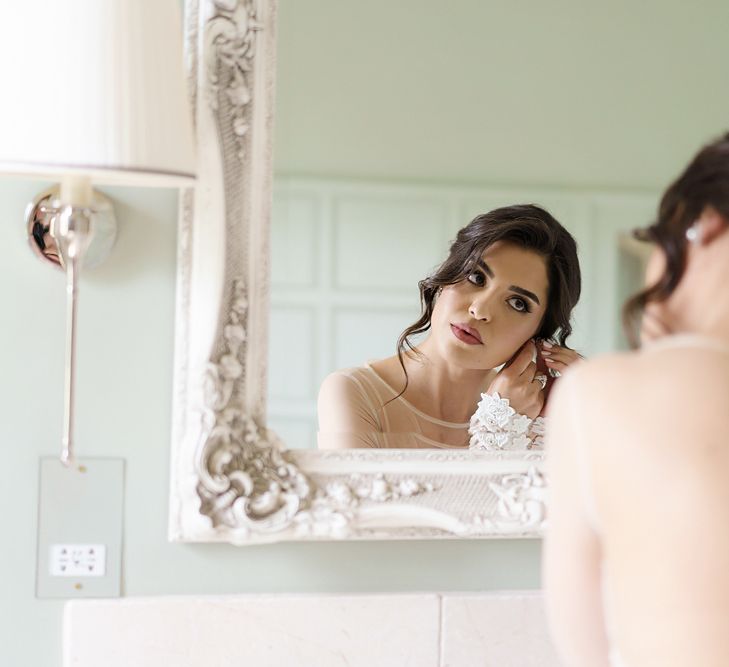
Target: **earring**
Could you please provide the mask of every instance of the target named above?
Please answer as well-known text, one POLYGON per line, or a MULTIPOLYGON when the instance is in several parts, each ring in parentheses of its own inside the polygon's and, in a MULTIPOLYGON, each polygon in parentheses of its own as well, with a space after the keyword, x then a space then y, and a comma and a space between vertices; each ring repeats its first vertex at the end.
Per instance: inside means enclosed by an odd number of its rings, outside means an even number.
POLYGON ((687 240, 694 245, 697 245, 701 243, 703 236, 703 231, 701 227, 695 222, 692 226, 687 229, 685 235, 687 240))

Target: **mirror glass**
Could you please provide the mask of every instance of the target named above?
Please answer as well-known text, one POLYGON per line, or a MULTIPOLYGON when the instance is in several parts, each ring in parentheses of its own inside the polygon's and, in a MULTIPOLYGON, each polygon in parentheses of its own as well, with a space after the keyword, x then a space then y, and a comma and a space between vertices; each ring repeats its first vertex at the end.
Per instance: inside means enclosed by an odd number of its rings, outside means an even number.
MULTIPOLYGON (((376 363, 394 356, 399 335, 421 316, 418 284, 445 260, 457 232, 476 216, 512 204, 537 204, 556 218, 577 241, 582 277, 582 296, 573 314, 574 331, 566 344, 587 357, 626 346, 620 327, 620 303, 642 283, 642 251, 626 240, 629 229, 650 223, 661 191, 698 147, 724 130, 729 99, 724 70, 729 48, 722 30, 729 20, 729 6, 724 3, 632 2, 485 3, 480 0, 458 0, 449 3, 414 0, 279 0, 278 7, 268 411, 269 423, 290 448, 317 447, 317 397, 322 381, 335 371, 374 365, 385 392, 393 367, 376 363)), ((441 398, 442 408, 454 416, 472 411, 479 395, 470 384, 460 407, 452 394, 441 398)), ((539 281, 517 257, 508 282, 538 292, 539 281)), ((431 439, 452 446, 468 446, 468 439, 431 420, 431 439)))

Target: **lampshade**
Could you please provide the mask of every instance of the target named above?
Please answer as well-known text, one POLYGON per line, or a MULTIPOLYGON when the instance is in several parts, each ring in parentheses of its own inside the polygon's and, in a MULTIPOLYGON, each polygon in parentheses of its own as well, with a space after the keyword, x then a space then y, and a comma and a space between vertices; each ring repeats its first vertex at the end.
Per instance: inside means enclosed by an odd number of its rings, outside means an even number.
POLYGON ((194 179, 194 161, 191 114, 184 78, 180 0, 34 0, 27 2, 3 2, 0 11, 0 172, 55 180, 62 175, 87 175, 96 183, 135 185, 180 186, 194 179))

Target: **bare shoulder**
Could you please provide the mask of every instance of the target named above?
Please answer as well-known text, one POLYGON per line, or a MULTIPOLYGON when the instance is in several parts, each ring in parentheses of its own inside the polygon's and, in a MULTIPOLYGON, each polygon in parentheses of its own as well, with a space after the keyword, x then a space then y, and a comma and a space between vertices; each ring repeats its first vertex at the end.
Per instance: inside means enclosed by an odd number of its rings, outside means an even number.
POLYGON ((729 354, 721 350, 699 345, 668 345, 649 347, 640 351, 617 356, 622 358, 622 362, 618 359, 615 366, 616 372, 627 373, 626 378, 637 381, 634 391, 649 387, 663 394, 669 393, 675 396, 685 390, 695 393, 704 393, 708 390, 716 391, 729 390, 729 354))
POLYGON ((603 421, 609 415, 611 420, 626 420, 626 424, 638 420, 659 420, 664 423, 672 423, 672 415, 685 421, 689 411, 691 420, 705 418, 708 411, 717 418, 725 412, 719 406, 729 401, 729 354, 711 348, 695 346, 661 346, 638 351, 602 355, 569 370, 555 387, 554 406, 569 404, 572 408, 576 403, 584 414, 591 414, 596 422, 603 421))
POLYGON ((577 364, 570 368, 555 384, 554 394, 556 398, 568 394, 572 396, 581 395, 596 395, 605 396, 605 391, 621 383, 627 376, 631 376, 640 371, 636 364, 635 353, 612 353, 595 357, 583 363, 577 364))
POLYGON ((690 381, 698 377, 706 379, 713 377, 729 384, 729 354, 713 348, 694 346, 665 346, 630 352, 613 353, 602 355, 576 367, 569 375, 574 376, 572 383, 584 388, 593 388, 597 385, 604 387, 620 385, 622 392, 632 387, 638 390, 647 384, 663 384, 669 379, 673 382, 684 380, 690 381))

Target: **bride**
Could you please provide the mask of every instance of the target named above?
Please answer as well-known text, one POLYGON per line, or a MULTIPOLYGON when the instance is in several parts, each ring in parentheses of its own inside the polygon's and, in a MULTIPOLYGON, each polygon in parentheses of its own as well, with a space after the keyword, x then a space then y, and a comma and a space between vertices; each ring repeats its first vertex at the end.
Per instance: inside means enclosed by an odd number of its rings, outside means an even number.
POLYGON ((566 666, 693 667, 724 667, 729 664, 729 343, 729 141, 729 134, 701 150, 662 198, 656 223, 637 235, 655 245, 647 273, 647 288, 625 306, 628 323, 642 313, 642 347, 638 352, 602 357, 570 371, 560 382, 550 403, 547 457, 550 482, 549 523, 544 547, 543 576, 552 631, 566 666))
POLYGON ((548 212, 532 204, 503 207, 478 216, 459 232, 446 260, 420 285, 422 316, 399 337, 396 356, 330 374, 321 385, 318 404, 320 448, 469 448, 501 448, 525 444, 540 436, 540 424, 533 421, 539 416, 550 388, 546 370, 558 374, 581 357, 563 345, 572 330, 569 317, 580 295, 580 271, 575 240, 548 212), (495 430, 488 417, 495 409, 507 417, 495 430), (427 338, 416 345, 410 338, 428 332, 427 338))

